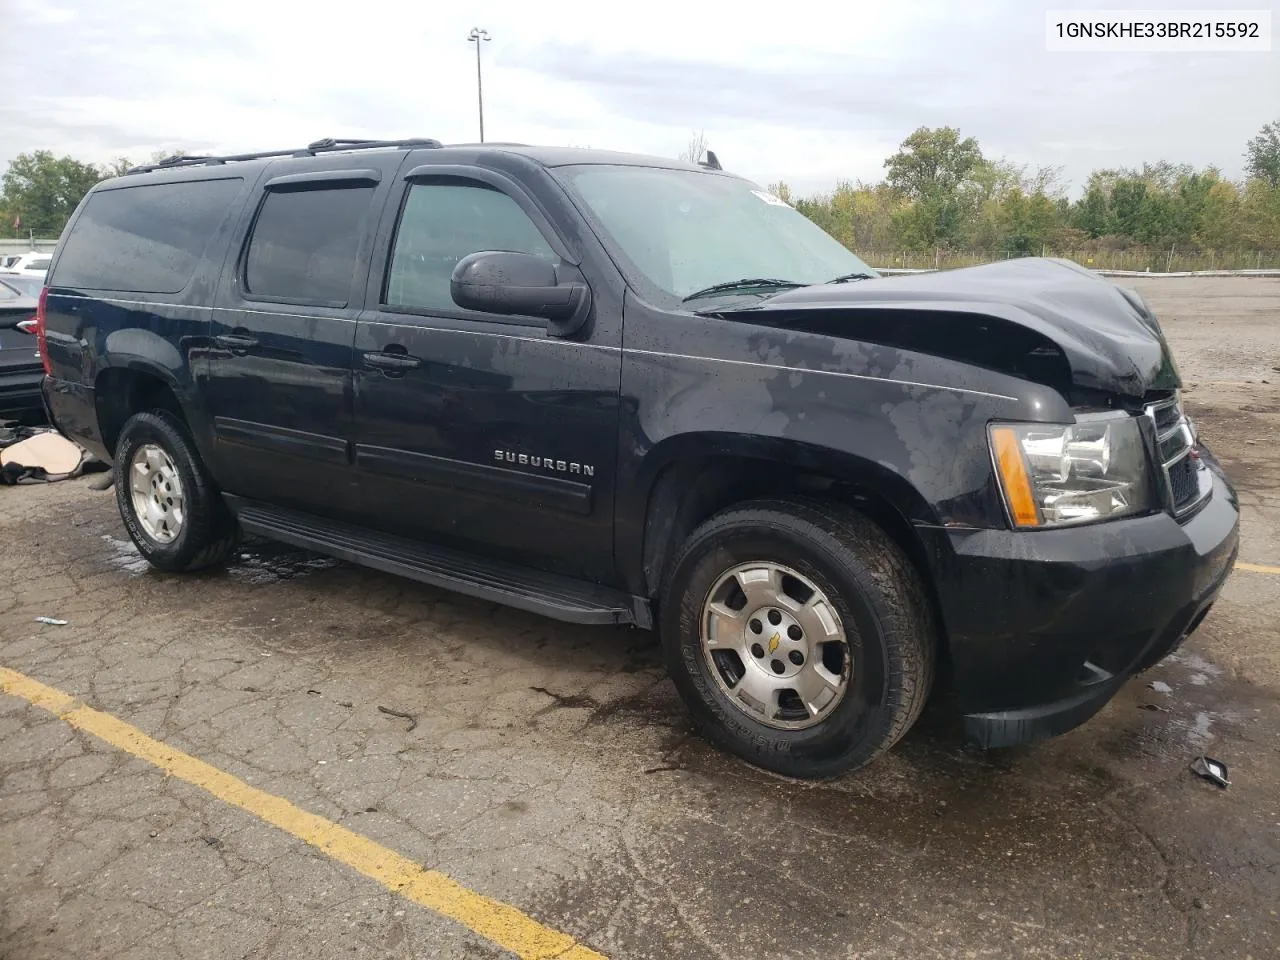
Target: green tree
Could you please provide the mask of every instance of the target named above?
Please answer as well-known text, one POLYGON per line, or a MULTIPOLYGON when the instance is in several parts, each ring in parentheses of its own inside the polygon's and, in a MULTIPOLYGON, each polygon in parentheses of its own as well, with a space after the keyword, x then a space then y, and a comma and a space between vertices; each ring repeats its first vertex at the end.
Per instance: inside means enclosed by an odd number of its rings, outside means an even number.
POLYGON ((1129 176, 1141 179, 1149 185, 1159 191, 1168 192, 1174 190, 1180 182, 1194 174, 1194 168, 1189 164, 1179 164, 1162 160, 1154 163, 1144 163, 1141 171, 1128 171, 1129 176))
POLYGON ((903 141, 898 152, 885 160, 884 165, 888 171, 887 182, 913 200, 944 197, 954 194, 975 172, 984 162, 977 140, 971 137, 961 140, 957 129, 948 127, 934 129, 920 127, 903 141))
POLYGON ((1219 172, 1211 167, 1201 172, 1192 173, 1177 184, 1174 207, 1173 239, 1180 244, 1195 243, 1202 232, 1202 227, 1210 194, 1213 188, 1220 180, 1219 172))
POLYGON ((1245 186, 1239 227, 1246 245, 1269 250, 1280 250, 1280 186, 1270 186, 1264 178, 1254 177, 1245 186))
POLYGON ((958 129, 947 127, 933 129, 921 127, 903 141, 898 152, 885 160, 887 184, 911 201, 910 206, 895 212, 894 220, 901 232, 902 245, 918 249, 944 245, 953 246, 961 242, 967 226, 974 220, 986 193, 996 187, 1007 170, 986 161, 976 140, 972 137, 961 139, 958 129))
POLYGON ((1246 162, 1246 171, 1249 177, 1260 180, 1273 189, 1280 187, 1280 119, 1263 126, 1258 135, 1248 141, 1245 154, 1246 162))
POLYGON ((1228 249, 1239 246, 1243 239, 1241 235, 1241 204, 1239 192, 1231 182, 1217 181, 1208 188, 1200 213, 1199 224, 1193 241, 1210 249, 1228 249))
POLYGON ((1168 244, 1175 239, 1178 213, 1174 194, 1149 187, 1140 204, 1137 225, 1129 233, 1143 244, 1168 244))
POLYGON ((1072 226, 1085 232, 1092 238, 1103 236, 1108 232, 1111 220, 1110 201, 1108 194, 1100 183, 1093 183, 1086 190, 1085 195, 1072 207, 1071 218, 1072 226))
POLYGON ((104 176, 97 167, 67 156, 57 157, 48 150, 38 150, 31 153, 20 154, 12 161, 0 182, 0 204, 8 212, 9 220, 6 226, 12 228, 13 216, 21 216, 23 234, 28 231, 47 236, 57 236, 85 193, 104 176))
POLYGON ((1129 175, 1116 182, 1111 191, 1111 214, 1108 233, 1116 233, 1133 237, 1141 230, 1143 222, 1143 208, 1147 193, 1147 183, 1143 180, 1129 175))

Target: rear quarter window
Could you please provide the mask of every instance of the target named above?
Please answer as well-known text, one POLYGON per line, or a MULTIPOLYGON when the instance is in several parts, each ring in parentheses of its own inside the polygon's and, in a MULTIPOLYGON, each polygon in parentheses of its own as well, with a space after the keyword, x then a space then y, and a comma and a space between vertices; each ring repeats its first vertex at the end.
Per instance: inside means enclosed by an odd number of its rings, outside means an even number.
POLYGON ((52 282, 56 285, 122 292, 169 294, 181 291, 189 283, 214 233, 226 219, 243 181, 239 178, 142 185, 101 191, 92 194, 65 241, 52 282))

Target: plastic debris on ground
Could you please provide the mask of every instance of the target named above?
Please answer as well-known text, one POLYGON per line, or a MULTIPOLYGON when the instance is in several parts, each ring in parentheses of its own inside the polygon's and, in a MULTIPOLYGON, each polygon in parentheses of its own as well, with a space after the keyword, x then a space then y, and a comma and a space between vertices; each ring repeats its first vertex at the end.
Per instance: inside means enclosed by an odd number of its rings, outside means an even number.
POLYGON ((1227 768, 1224 763, 1205 756, 1196 758, 1191 765, 1192 772, 1224 789, 1230 785, 1227 768))
POLYGON ((67 625, 69 621, 62 619, 55 618, 44 616, 36 616, 35 622, 48 625, 57 626, 67 625))

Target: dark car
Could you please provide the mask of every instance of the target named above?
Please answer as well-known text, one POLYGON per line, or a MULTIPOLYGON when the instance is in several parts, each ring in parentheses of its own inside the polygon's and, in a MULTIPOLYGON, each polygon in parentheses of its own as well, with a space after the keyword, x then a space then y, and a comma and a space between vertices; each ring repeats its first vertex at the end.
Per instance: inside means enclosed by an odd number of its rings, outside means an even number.
POLYGON ((117 499, 128 534, 155 568, 183 572, 224 562, 242 530, 567 621, 659 628, 672 678, 708 736, 754 763, 794 776, 827 776, 865 764, 903 736, 935 689, 961 714, 970 737, 992 747, 1063 733, 1098 711, 1130 676, 1166 656, 1203 619, 1231 570, 1237 549, 1237 496, 1181 409, 1179 376, 1156 318, 1140 297, 1064 260, 1025 259, 945 273, 884 279, 778 197, 718 167, 588 150, 405 142, 324 141, 296 151, 171 161, 98 184, 78 207, 55 252, 39 334, 47 365, 46 402, 62 432, 115 464, 117 499))
POLYGON ((44 372, 34 333, 34 327, 38 306, 38 289, 33 292, 26 278, 0 277, 0 421, 13 420, 30 424, 42 422, 44 418, 41 387, 44 372))

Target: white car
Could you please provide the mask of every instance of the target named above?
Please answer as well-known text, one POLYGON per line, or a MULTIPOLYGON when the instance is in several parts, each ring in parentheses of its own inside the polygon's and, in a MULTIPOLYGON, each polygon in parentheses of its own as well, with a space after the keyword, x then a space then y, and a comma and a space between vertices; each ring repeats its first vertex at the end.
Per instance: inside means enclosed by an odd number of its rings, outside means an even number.
POLYGON ((4 268, 0 273, 8 273, 22 276, 42 278, 46 275, 52 258, 52 254, 32 251, 19 257, 4 268))

